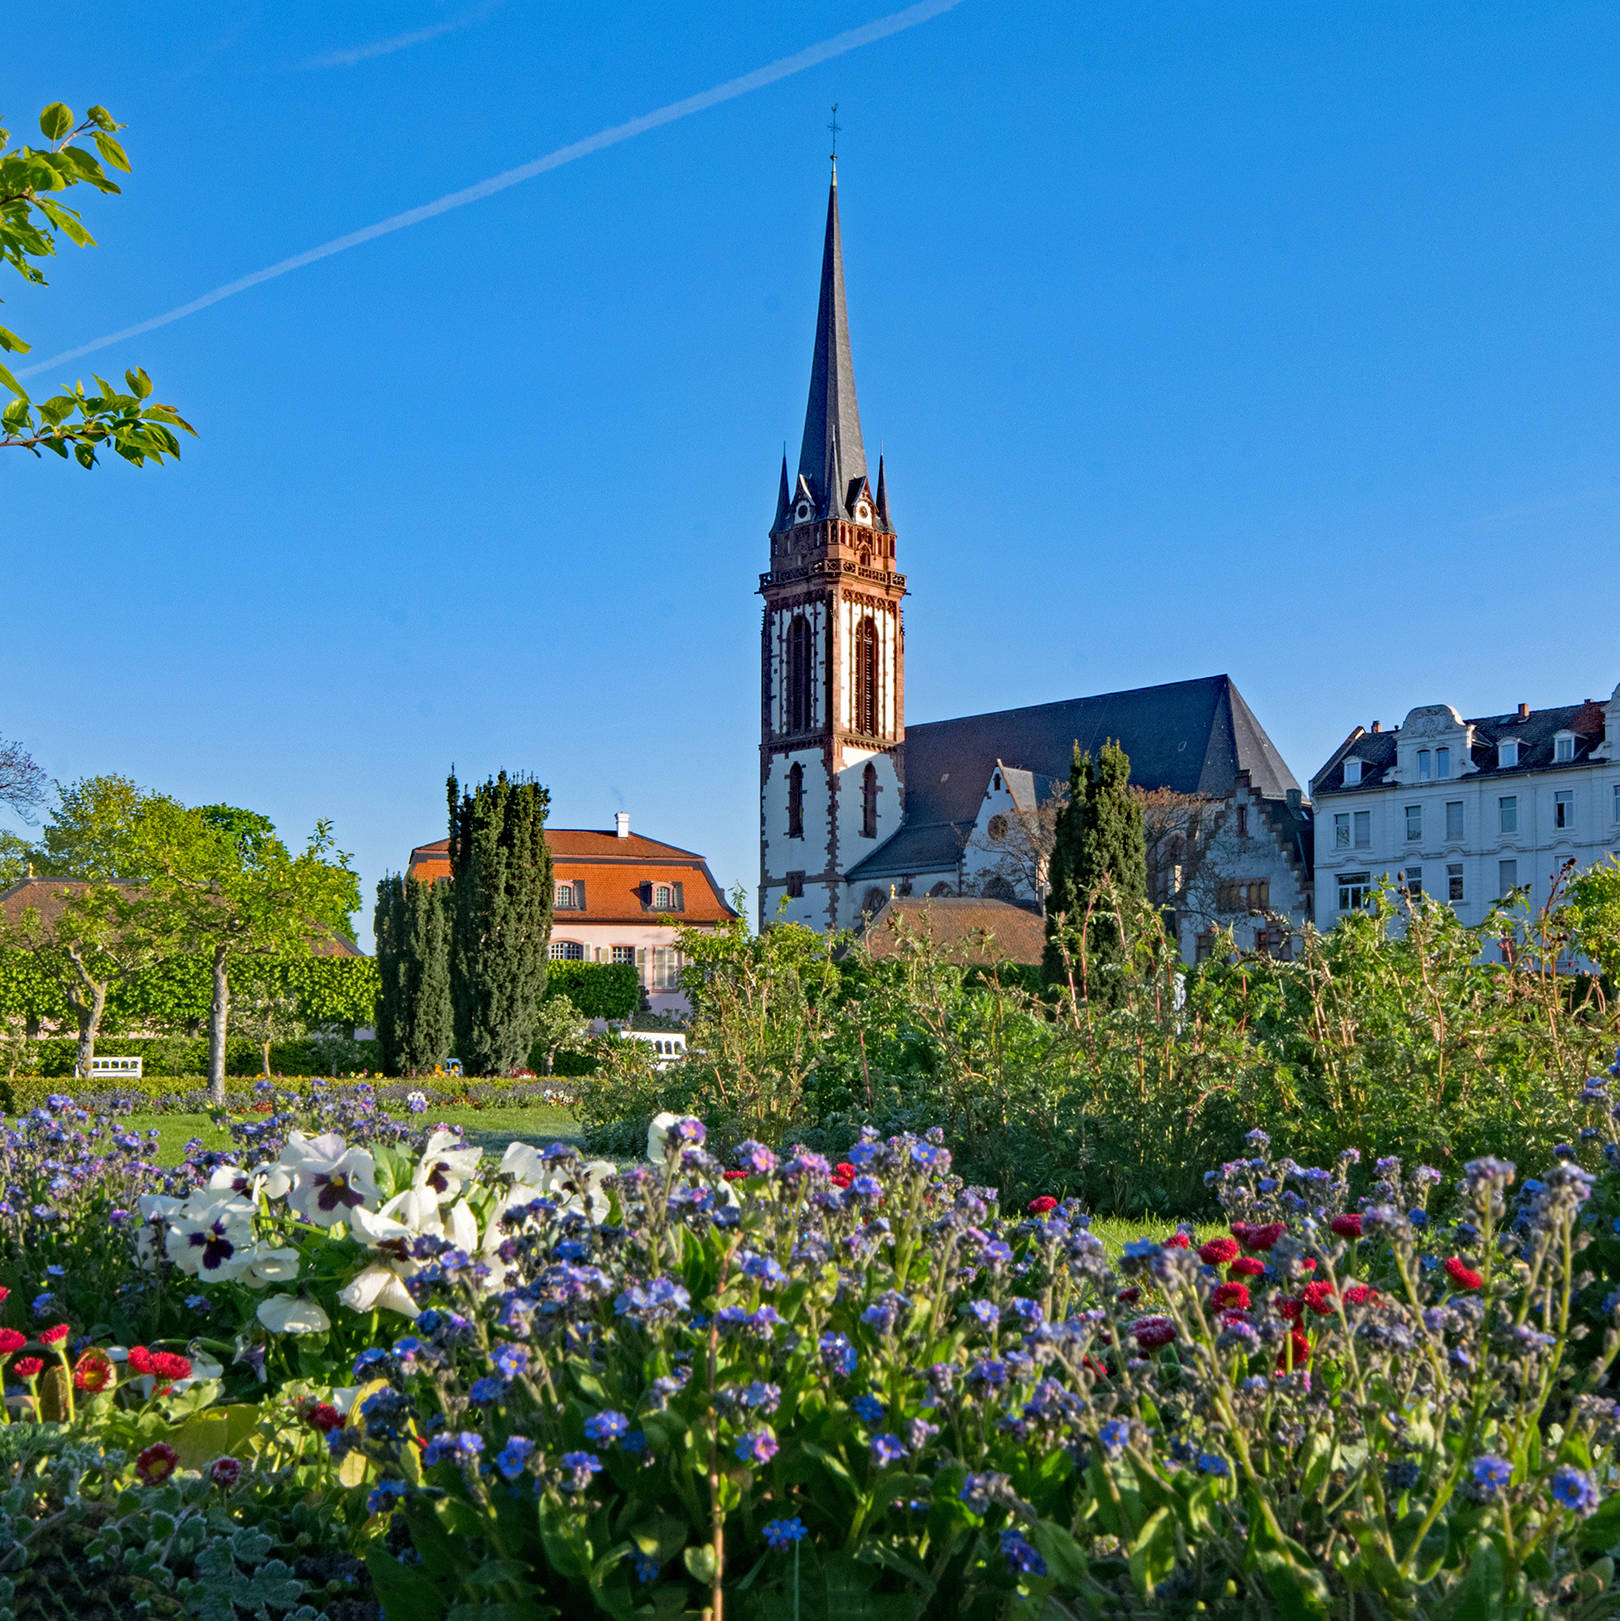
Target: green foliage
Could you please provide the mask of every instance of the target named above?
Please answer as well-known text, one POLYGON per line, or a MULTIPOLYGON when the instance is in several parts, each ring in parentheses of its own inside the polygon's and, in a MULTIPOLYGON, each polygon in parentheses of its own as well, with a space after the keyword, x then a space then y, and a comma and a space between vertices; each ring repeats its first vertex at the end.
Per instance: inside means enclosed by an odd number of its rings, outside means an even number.
MULTIPOLYGON (((143 1058, 143 1078, 115 1077, 99 1083, 119 1092, 164 1092, 178 1089, 192 1095, 208 1077, 209 1039, 173 1035, 105 1037, 99 1056, 143 1058)), ((327 1076, 361 1072, 380 1074, 380 1048, 375 1041, 348 1042, 348 1053, 335 1053, 329 1037, 317 1036, 272 1042, 270 1049, 271 1073, 282 1076, 327 1076), (329 1062, 335 1055, 346 1058, 345 1068, 329 1062)), ((74 1075, 76 1044, 71 1038, 34 1038, 20 1045, 13 1068, 14 1097, 22 1098, 28 1077, 38 1077, 51 1083, 44 1091, 61 1091, 60 1081, 74 1075)), ((226 1051, 226 1075, 239 1078, 263 1075, 262 1043, 245 1036, 229 1039, 226 1051)), ((239 1102, 248 1100, 248 1092, 238 1089, 232 1094, 239 1102)))
POLYGON ((503 772, 464 795, 453 775, 448 780, 452 909, 450 972, 457 1052, 468 1069, 479 1074, 509 1074, 524 1065, 533 1046, 539 1005, 545 992, 553 897, 552 860, 543 829, 550 797, 532 778, 510 778, 503 772))
POLYGON ((433 1069, 451 1055, 454 1037, 449 971, 450 885, 423 883, 413 877, 388 874, 379 882, 374 920, 378 982, 376 1026, 388 1074, 415 1074, 433 1069))
POLYGON ((1122 996, 1126 951, 1140 933, 1147 879, 1142 806, 1129 791, 1129 759, 1122 749, 1111 741, 1104 744, 1096 764, 1076 745, 1071 771, 1069 799, 1057 816, 1046 903, 1048 939, 1042 965, 1048 985, 1071 988, 1090 1000, 1115 1004, 1122 996))
POLYGON ((1611 986, 1620 987, 1620 861, 1611 858, 1576 875, 1568 886, 1562 919, 1571 929, 1575 948, 1598 966, 1611 986))
MULTIPOLYGON (((56 253, 56 232, 80 247, 95 245, 77 210, 62 202, 60 194, 80 184, 106 194, 120 191, 103 165, 128 173, 131 166, 114 133, 121 128, 102 107, 93 106, 82 123, 60 102, 45 107, 38 122, 48 146, 11 148, 9 132, 0 128, 0 258, 31 284, 45 285, 41 263, 56 253), (87 135, 96 149, 94 154, 78 142, 87 135)), ((96 465, 97 449, 108 446, 136 467, 180 455, 175 428, 195 433, 173 407, 151 400, 152 382, 139 367, 125 372, 126 391, 97 376, 93 391, 78 382, 36 404, 7 366, 0 364, 0 386, 14 396, 0 413, 0 448, 49 450, 65 459, 71 454, 85 469, 96 465)), ((30 345, 0 325, 0 353, 26 354, 30 345)))
POLYGON ((641 982, 635 965, 625 963, 593 963, 566 960, 548 963, 546 997, 564 996, 586 1019, 622 1020, 632 1018, 641 1003, 641 982))

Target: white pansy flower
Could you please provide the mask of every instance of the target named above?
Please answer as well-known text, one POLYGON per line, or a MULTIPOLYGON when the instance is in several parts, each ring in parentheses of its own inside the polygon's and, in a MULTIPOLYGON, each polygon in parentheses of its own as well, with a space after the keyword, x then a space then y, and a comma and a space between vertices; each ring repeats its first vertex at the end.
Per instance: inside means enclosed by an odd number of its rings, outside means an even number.
POLYGON ((338 1300, 352 1312, 365 1313, 374 1310, 388 1310, 410 1318, 417 1316, 420 1308, 411 1296, 397 1272, 389 1264, 373 1263, 363 1268, 338 1294, 338 1300))
POLYGON ((283 1197, 291 1188, 291 1177, 285 1167, 278 1163, 264 1162, 248 1170, 228 1165, 218 1167, 212 1174, 207 1185, 209 1190, 231 1192, 243 1197, 251 1198, 261 1191, 272 1200, 283 1197))
POLYGON ((280 1158, 280 1163, 291 1172, 305 1159, 331 1161, 341 1158, 346 1148, 345 1140, 336 1133, 330 1132, 311 1137, 301 1131, 295 1130, 290 1133, 280 1158))
POLYGON ((687 1117, 666 1111, 656 1115, 649 1126, 647 1146, 647 1157, 653 1164, 662 1165, 666 1163, 667 1139, 672 1128, 687 1117))
MULTIPOLYGON (((288 1205, 299 1215, 321 1227, 330 1227, 341 1221, 351 1220, 354 1210, 380 1201, 373 1156, 362 1148, 348 1148, 334 1158, 319 1158, 309 1152, 295 1165, 293 1186, 288 1196, 288 1205)), ((341 1140, 333 1137, 332 1141, 341 1145, 341 1140)))
POLYGON ((228 1198, 177 1214, 165 1234, 165 1248, 171 1260, 185 1273, 210 1281, 227 1281, 239 1278, 247 1266, 253 1251, 252 1220, 255 1206, 244 1201, 228 1198))
POLYGON ((278 1294, 268 1297, 260 1303, 256 1314, 258 1319, 266 1328, 275 1333, 306 1334, 323 1332, 330 1328, 330 1319, 318 1302, 294 1295, 278 1294))
POLYGON ((339 1293, 338 1299, 351 1310, 361 1313, 381 1308, 414 1318, 420 1309, 403 1284, 422 1268, 411 1252, 416 1238, 424 1234, 441 1237, 444 1231, 436 1196, 430 1189, 413 1187, 392 1198, 378 1213, 358 1207, 351 1214, 351 1233, 376 1256, 339 1293))
POLYGON ((134 1231, 134 1241, 138 1263, 146 1271, 156 1271, 162 1251, 161 1227, 183 1210, 185 1201, 170 1196, 154 1194, 142 1194, 137 1202, 142 1222, 134 1231))
POLYGON ((430 1137, 413 1177, 413 1187, 430 1190, 442 1204, 455 1199, 466 1182, 470 1180, 482 1155, 482 1149, 465 1145, 458 1133, 440 1129, 430 1137))
POLYGON ((261 1288, 273 1283, 296 1282, 300 1266, 300 1252, 295 1248, 280 1248, 258 1245, 250 1252, 241 1281, 251 1287, 261 1288))
POLYGON ((528 1143, 513 1141, 509 1145, 502 1159, 499 1169, 502 1174, 512 1177, 515 1182, 537 1188, 541 1186, 549 1169, 540 1151, 528 1143))

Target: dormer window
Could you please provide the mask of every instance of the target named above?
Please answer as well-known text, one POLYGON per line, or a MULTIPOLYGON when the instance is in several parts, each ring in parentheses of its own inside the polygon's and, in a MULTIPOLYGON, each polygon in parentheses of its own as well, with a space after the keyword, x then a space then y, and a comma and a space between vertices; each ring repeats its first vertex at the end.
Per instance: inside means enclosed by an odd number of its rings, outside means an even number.
POLYGON ((654 895, 654 906, 656 910, 667 911, 671 909, 673 904, 673 892, 670 886, 664 885, 655 886, 654 895))
POLYGON ((1363 762, 1357 758, 1348 758, 1343 763, 1343 782, 1346 787, 1357 786, 1361 783, 1363 762))
POLYGON ((1420 780, 1429 780, 1433 774, 1433 763, 1431 751, 1424 749, 1418 751, 1418 775, 1420 780))
POLYGON ((1447 747, 1438 747, 1435 751, 1435 776, 1440 779, 1449 778, 1450 774, 1451 750, 1447 747))
POLYGON ((1559 732, 1554 739, 1554 763, 1568 763, 1573 761, 1575 756, 1575 735, 1568 732, 1559 732))
POLYGON ((583 909, 585 905, 583 881, 564 881, 555 883, 554 894, 554 910, 572 910, 583 909))
POLYGON ((1519 763, 1520 744, 1518 739, 1503 739, 1498 746, 1498 763, 1501 768, 1517 767, 1519 763))

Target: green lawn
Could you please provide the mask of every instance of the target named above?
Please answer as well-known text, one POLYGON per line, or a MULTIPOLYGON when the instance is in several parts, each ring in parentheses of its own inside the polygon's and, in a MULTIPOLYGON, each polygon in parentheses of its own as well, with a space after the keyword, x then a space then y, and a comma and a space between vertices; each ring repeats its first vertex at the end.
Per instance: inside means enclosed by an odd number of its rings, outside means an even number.
MULTIPOLYGON (((542 1147, 560 1141, 580 1145, 579 1126, 570 1112, 562 1108, 522 1107, 473 1109, 464 1107, 428 1111, 421 1117, 423 1124, 442 1122, 463 1127, 469 1142, 500 1152, 513 1140, 525 1141, 542 1147)), ((209 1149, 223 1149, 231 1146, 230 1133, 215 1126, 207 1114, 173 1114, 131 1115, 128 1126, 143 1133, 155 1125, 159 1132, 158 1163, 172 1164, 181 1160, 184 1145, 195 1136, 209 1149)))

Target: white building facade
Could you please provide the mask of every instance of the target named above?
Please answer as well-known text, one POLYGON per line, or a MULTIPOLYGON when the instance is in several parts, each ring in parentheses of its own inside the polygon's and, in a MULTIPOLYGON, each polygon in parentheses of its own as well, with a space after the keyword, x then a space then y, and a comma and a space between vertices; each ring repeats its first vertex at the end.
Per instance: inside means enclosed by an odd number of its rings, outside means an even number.
POLYGON ((1467 720, 1446 703, 1414 708, 1396 731, 1356 728, 1311 783, 1317 809, 1315 899, 1317 925, 1326 930, 1385 882, 1452 906, 1465 923, 1479 923, 1496 903, 1522 890, 1532 911, 1544 906, 1569 867, 1587 868, 1620 853, 1620 692, 1619 685, 1609 699, 1534 711, 1522 703, 1514 713, 1467 720))

